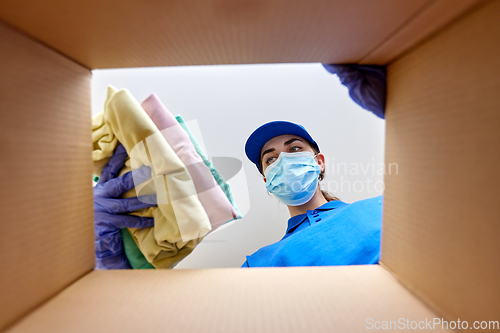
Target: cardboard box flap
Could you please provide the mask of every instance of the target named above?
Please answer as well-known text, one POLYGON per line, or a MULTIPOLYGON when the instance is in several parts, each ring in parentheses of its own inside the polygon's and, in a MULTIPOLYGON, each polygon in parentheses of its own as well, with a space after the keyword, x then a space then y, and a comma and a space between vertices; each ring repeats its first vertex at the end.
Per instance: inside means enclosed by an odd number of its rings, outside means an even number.
POLYGON ((386 168, 392 163, 397 164, 399 172, 392 166, 392 173, 385 176, 381 262, 398 276, 401 281, 445 316, 472 322, 476 320, 499 320, 500 308, 500 211, 498 202, 500 185, 499 167, 500 163, 500 108, 498 98, 500 87, 500 1, 490 1, 403 57, 388 67, 388 97, 386 113, 386 168))
POLYGON ((439 31, 453 20, 458 19, 464 14, 472 10, 476 6, 480 5, 485 0, 440 0, 438 1, 430 1, 413 17, 407 21, 391 35, 360 61, 360 64, 374 64, 383 65, 391 62, 431 35, 439 31))
POLYGON ((3 76, 0 82, 1 165, 0 178, 1 187, 0 196, 1 213, 0 256, 1 267, 0 280, 1 295, 0 302, 0 329, 18 319, 77 279, 94 268, 92 188, 91 184, 92 160, 90 105, 90 71, 60 55, 20 33, 0 23, 0 68, 3 76))
MULTIPOLYGON (((9 332, 153 332, 163 331, 174 332, 250 332, 270 333, 285 332, 361 332, 373 325, 381 325, 385 321, 397 323, 399 319, 419 322, 439 317, 423 305, 402 286, 384 269, 377 265, 362 266, 345 266, 265 268, 244 269, 234 268, 227 269, 136 271, 95 271, 83 278, 15 326, 9 332)), ((436 326, 436 331, 441 331, 441 326, 436 326)))
MULTIPOLYGON (((429 5, 429 0, 402 1, 398 0, 370 1, 332 0, 298 1, 281 0, 265 1, 202 0, 145 2, 130 0, 91 1, 85 0, 74 1, 52 0, 47 1, 5 0, 0 3, 0 19, 25 32, 49 46, 91 69, 100 68, 219 64, 319 62, 326 63, 356 63, 371 55, 370 62, 384 62, 398 55, 402 48, 394 46, 387 47, 377 57, 373 52, 400 29, 419 17, 429 5)), ((438 28, 476 2, 468 0, 457 6, 460 10, 449 10, 449 6, 434 6, 433 17, 441 17, 438 24, 425 24, 426 32, 438 28)), ((422 34, 418 29, 410 29, 404 35, 404 46, 410 46, 421 40, 422 34)), ((440 0, 435 2, 449 4, 448 0, 440 0)))

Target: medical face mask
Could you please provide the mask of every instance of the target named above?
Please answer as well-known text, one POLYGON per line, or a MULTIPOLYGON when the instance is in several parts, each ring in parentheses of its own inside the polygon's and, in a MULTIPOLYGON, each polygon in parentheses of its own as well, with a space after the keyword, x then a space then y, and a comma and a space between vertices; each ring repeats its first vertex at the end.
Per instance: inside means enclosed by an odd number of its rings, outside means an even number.
POLYGON ((313 198, 318 182, 318 176, 321 171, 320 167, 314 159, 314 154, 310 152, 299 152, 291 153, 281 152, 277 160, 265 169, 264 174, 266 178, 266 189, 275 195, 277 199, 286 205, 293 206, 298 206, 306 203, 313 198))

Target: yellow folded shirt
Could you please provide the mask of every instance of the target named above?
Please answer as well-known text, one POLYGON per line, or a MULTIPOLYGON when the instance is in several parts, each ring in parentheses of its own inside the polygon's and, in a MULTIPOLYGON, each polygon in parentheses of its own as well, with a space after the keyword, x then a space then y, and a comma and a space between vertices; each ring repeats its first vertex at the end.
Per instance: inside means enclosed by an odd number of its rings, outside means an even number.
POLYGON ((153 175, 153 179, 142 184, 136 184, 135 188, 121 196, 126 198, 156 193, 159 206, 134 212, 134 215, 154 217, 155 227, 142 229, 128 228, 139 248, 150 263, 157 268, 171 268, 188 255, 212 228, 208 217, 198 198, 194 184, 188 170, 168 144, 156 126, 127 89, 118 90, 109 85, 104 110, 92 118, 92 127, 94 174, 99 175, 120 142, 128 151, 129 157, 120 171, 120 176, 143 165, 150 165, 153 175))

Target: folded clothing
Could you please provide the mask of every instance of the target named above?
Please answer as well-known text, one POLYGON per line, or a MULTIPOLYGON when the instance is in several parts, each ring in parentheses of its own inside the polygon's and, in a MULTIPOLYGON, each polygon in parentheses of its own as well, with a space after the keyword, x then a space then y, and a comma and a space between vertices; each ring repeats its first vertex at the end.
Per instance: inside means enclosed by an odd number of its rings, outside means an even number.
POLYGON ((153 174, 152 180, 139 185, 121 197, 125 198, 149 194, 157 194, 158 206, 135 212, 134 215, 154 217, 155 227, 140 229, 130 228, 129 232, 147 261, 157 268, 172 268, 192 251, 208 232, 212 230, 209 218, 198 197, 196 189, 188 170, 164 138, 154 123, 127 89, 118 90, 110 85, 104 110, 93 118, 92 123, 94 174, 99 175, 118 144, 122 143, 126 149, 129 157, 118 176, 144 165, 150 166, 153 174))
POLYGON ((155 269, 155 267, 149 263, 142 253, 139 249, 136 243, 128 230, 129 229, 121 229, 121 231, 125 253, 130 265, 134 269, 155 269))
MULTIPOLYGON (((233 207, 236 213, 235 217, 227 221, 227 222, 243 218, 234 200, 230 186, 214 166, 207 158, 201 146, 197 141, 181 115, 176 115, 175 118, 177 122, 181 125, 183 130, 187 133, 198 154, 209 169, 212 175, 233 207)), ((122 230, 125 252, 133 269, 141 269, 154 268, 154 266, 150 265, 147 260, 139 249, 134 240, 126 229, 122 230)))
POLYGON ((192 133, 182 116, 179 114, 174 116, 181 126, 188 134, 191 141, 195 147, 196 151, 200 156, 203 160, 205 164, 210 170, 214 178, 221 188, 235 210, 236 212, 236 216, 233 220, 242 218, 241 214, 234 199, 230 186, 223 177, 208 159, 203 150, 201 146, 192 133))
POLYGON ((213 177, 210 170, 196 151, 195 147, 191 141, 189 136, 171 113, 166 108, 155 94, 152 94, 143 101, 141 105, 160 131, 165 139, 186 167, 189 173, 192 178, 197 192, 198 198, 202 204, 209 218, 213 231, 220 226, 237 217, 237 213, 226 196, 213 177))
MULTIPOLYGON (((198 196, 208 215, 212 226, 212 231, 218 227, 230 221, 241 218, 241 214, 235 204, 230 187, 208 159, 197 141, 194 137, 181 116, 174 117, 166 108, 155 94, 151 94, 141 105, 160 131, 165 139, 173 149, 187 168, 194 181, 198 196)), ((137 246, 133 238, 127 230, 122 230, 125 252, 133 269, 143 269, 154 268, 146 259, 137 246)))

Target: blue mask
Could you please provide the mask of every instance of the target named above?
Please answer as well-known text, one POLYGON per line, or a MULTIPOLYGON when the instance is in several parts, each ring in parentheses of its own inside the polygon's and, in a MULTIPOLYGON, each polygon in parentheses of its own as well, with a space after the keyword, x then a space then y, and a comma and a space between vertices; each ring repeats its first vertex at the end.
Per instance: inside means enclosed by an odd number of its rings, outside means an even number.
POLYGON ((298 206, 306 203, 312 199, 316 191, 318 180, 318 176, 321 171, 320 167, 314 159, 314 154, 310 152, 299 152, 291 153, 281 152, 277 160, 265 169, 264 174, 266 178, 266 189, 275 195, 277 199, 286 205, 293 206, 298 206))

